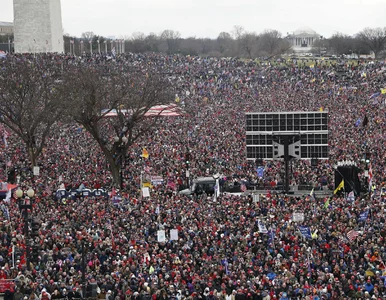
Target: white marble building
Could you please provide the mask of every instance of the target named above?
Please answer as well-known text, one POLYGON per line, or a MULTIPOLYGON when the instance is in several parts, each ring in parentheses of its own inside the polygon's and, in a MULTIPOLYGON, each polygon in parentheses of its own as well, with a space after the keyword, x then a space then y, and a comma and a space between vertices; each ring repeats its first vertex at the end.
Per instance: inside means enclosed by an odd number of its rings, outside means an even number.
POLYGON ((317 33, 312 29, 308 27, 301 27, 295 31, 291 34, 289 34, 287 38, 291 44, 292 48, 295 53, 310 52, 314 43, 319 39, 320 39, 320 35, 317 33))
POLYGON ((14 36, 15 52, 20 53, 28 52, 32 53, 47 52, 56 52, 60 53, 64 52, 63 31, 62 27, 61 8, 60 0, 13 0, 14 12, 14 36))
POLYGON ((13 23, 9 22, 4 22, 0 21, 0 35, 11 35, 13 32, 13 23))

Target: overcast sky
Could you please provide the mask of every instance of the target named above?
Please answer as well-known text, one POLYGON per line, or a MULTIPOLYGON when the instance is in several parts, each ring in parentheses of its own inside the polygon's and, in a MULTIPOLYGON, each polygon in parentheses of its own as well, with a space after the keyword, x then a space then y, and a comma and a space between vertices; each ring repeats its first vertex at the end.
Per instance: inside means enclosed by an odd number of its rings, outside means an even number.
MULTIPOLYGON (((353 35, 366 27, 386 27, 386 0, 251 0, 61 0, 63 28, 65 33, 75 36, 81 36, 82 32, 91 31, 101 36, 129 37, 135 32, 142 32, 146 34, 153 32, 158 34, 165 29, 179 31, 183 37, 203 37, 216 38, 221 31, 231 32, 235 25, 243 26, 247 31, 261 32, 265 29, 278 29, 284 36, 288 32, 292 32, 301 27, 306 26, 312 28, 319 34, 328 37, 337 32, 353 35)), ((0 21, 13 21, 13 0, 0 0, 0 21)))

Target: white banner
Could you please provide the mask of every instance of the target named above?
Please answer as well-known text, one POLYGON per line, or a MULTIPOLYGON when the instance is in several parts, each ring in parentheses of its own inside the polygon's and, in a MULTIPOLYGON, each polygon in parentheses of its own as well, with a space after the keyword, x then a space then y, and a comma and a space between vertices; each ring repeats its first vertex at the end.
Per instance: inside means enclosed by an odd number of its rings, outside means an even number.
POLYGON ((268 233, 268 231, 264 223, 259 220, 258 221, 258 227, 259 233, 268 233))
POLYGON ((176 229, 171 229, 170 232, 170 240, 178 240, 178 230, 176 229))
POLYGON ((149 197, 150 197, 150 192, 148 187, 144 187, 146 188, 142 188, 142 195, 144 198, 149 197))
POLYGON ((166 242, 165 230, 158 230, 157 233, 157 241, 161 243, 164 242, 166 242))
POLYGON ((300 212, 294 212, 293 215, 293 221, 296 222, 303 222, 304 220, 304 213, 300 212))
POLYGON ((259 194, 253 194, 253 203, 258 203, 259 201, 259 194))
POLYGON ((38 166, 34 166, 33 169, 33 175, 35 176, 39 176, 40 172, 40 167, 38 166))

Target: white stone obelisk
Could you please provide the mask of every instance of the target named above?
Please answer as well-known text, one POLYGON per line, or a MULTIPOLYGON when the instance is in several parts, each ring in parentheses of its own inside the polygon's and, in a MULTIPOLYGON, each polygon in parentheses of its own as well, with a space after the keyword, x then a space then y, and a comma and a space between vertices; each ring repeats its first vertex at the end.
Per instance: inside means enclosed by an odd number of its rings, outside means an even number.
POLYGON ((63 53, 64 51, 63 31, 62 27, 61 8, 60 0, 13 0, 14 12, 14 35, 15 53, 31 53, 54 52, 63 53))

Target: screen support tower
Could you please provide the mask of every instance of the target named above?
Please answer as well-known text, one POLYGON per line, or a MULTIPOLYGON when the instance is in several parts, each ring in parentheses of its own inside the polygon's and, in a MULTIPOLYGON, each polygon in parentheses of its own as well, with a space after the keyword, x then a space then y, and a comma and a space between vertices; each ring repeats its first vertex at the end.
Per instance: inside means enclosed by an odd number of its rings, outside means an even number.
POLYGON ((273 136, 273 158, 276 159, 283 158, 285 166, 285 193, 288 194, 289 192, 289 161, 293 158, 300 159, 300 135, 280 135, 278 136, 273 136))

